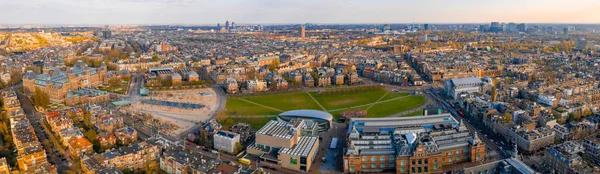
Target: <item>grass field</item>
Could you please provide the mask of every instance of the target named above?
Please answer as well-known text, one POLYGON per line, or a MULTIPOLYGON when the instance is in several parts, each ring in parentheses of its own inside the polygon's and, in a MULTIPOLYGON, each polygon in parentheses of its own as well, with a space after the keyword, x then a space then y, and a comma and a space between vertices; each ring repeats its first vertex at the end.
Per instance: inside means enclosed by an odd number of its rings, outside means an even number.
POLYGON ((360 92, 351 93, 336 95, 330 96, 332 95, 323 95, 316 93, 311 93, 312 96, 324 107, 329 110, 344 108, 365 104, 376 102, 378 100, 388 92, 384 89, 376 89, 376 90, 360 92))
POLYGON ((228 99, 226 104, 227 112, 228 113, 232 115, 241 115, 250 116, 269 115, 276 115, 280 113, 280 112, 275 110, 251 104, 241 100, 233 98, 234 99, 228 99))
POLYGON ((298 92, 296 93, 289 93, 283 94, 267 95, 247 97, 244 97, 244 99, 257 103, 271 107, 279 109, 284 111, 298 109, 312 109, 321 110, 317 103, 316 103, 304 92, 298 92))
POLYGON ((409 96, 395 100, 390 101, 376 104, 370 108, 369 108, 367 117, 374 118, 379 117, 383 117, 391 115, 411 109, 418 107, 424 104, 425 104, 426 100, 423 96, 409 96))
MULTIPOLYGON (((391 115, 418 107, 422 105, 426 102, 424 96, 411 96, 406 92, 389 92, 385 89, 372 89, 374 90, 359 91, 346 94, 340 93, 339 95, 331 94, 321 94, 311 91, 310 96, 305 92, 301 92, 243 97, 235 97, 227 99, 226 110, 230 115, 247 116, 276 115, 284 111, 300 109, 306 109, 323 110, 318 104, 322 105, 326 111, 331 113, 336 121, 344 110, 368 109, 368 117, 383 117, 391 115), (315 97, 315 101, 310 97, 315 97), (378 101, 382 103, 374 103, 378 101)), ((259 117, 233 118, 223 121, 229 124, 234 124, 238 122, 245 122, 251 124, 253 129, 258 129, 274 118, 267 117, 259 117)), ((415 115, 422 115, 416 113, 415 111, 415 115)), ((413 115, 412 113, 406 115, 413 115)))
POLYGON ((247 117, 243 118, 237 117, 231 117, 219 123, 228 128, 229 128, 237 123, 242 122, 250 124, 251 128, 254 130, 258 130, 271 120, 273 120, 276 118, 274 117, 247 117))
POLYGON ((408 92, 403 92, 399 93, 393 92, 389 92, 385 97, 380 100, 383 101, 396 98, 406 96, 410 95, 409 94, 408 92))
POLYGON ((119 94, 123 94, 124 95, 127 91, 128 87, 130 83, 130 81, 128 80, 122 80, 120 81, 122 82, 117 85, 113 86, 109 85, 105 86, 99 86, 98 89, 110 92, 119 94))

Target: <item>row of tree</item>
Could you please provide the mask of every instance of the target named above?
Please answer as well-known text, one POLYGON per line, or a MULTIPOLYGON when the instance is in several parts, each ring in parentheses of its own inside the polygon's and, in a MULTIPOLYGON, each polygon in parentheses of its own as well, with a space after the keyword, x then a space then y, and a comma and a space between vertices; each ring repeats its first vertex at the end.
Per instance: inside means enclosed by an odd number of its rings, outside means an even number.
POLYGON ((46 109, 50 103, 49 95, 44 91, 37 87, 36 86, 33 98, 34 105, 38 107, 40 107, 46 109))

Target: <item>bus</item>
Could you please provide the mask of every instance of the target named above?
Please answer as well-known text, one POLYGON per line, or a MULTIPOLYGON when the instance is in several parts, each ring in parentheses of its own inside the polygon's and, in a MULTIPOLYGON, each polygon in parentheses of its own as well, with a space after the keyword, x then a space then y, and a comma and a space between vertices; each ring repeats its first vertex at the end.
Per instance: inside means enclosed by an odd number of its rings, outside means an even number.
POLYGON ((251 161, 248 159, 244 158, 240 158, 238 162, 242 164, 249 165, 251 164, 251 161))

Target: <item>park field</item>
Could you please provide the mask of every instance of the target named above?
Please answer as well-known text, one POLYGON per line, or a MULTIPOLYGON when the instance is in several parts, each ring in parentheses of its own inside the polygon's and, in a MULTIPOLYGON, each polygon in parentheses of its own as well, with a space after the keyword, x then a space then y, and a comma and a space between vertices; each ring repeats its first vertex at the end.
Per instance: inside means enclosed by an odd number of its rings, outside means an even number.
POLYGON ((387 90, 383 89, 376 89, 376 90, 360 92, 350 93, 344 93, 336 95, 327 95, 316 93, 314 92, 310 93, 325 109, 330 110, 346 108, 356 106, 373 103, 379 100, 383 96, 387 94, 387 90))
MULTIPOLYGON (((377 88, 369 89, 364 87, 357 90, 353 89, 332 90, 332 91, 327 90, 319 92, 300 92, 277 94, 272 94, 242 97, 233 97, 228 99, 225 110, 228 115, 234 115, 227 122, 231 123, 244 122, 252 124, 253 129, 260 128, 276 115, 289 110, 304 109, 322 110, 332 114, 335 120, 340 117, 340 113, 347 110, 354 110, 359 109, 368 111, 367 117, 373 118, 384 117, 407 111, 416 108, 425 104, 426 100, 423 96, 415 95, 410 95, 406 92, 392 92, 382 88, 377 88)), ((405 116, 418 114, 418 112, 405 114, 405 116)))

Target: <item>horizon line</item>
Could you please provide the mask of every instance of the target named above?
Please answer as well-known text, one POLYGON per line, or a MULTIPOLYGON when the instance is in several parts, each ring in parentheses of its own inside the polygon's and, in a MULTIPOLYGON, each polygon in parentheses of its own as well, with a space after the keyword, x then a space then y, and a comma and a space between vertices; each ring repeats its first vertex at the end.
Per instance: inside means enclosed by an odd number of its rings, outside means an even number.
MULTIPOLYGON (((14 23, 12 24, 0 24, 0 27, 16 27, 25 26, 48 27, 78 27, 101 26, 166 26, 216 26, 221 23, 167 23, 141 23, 137 24, 133 23, 124 23, 120 24, 116 23, 110 24, 104 23, 106 24, 47 24, 35 23, 31 24, 25 23, 14 23)), ((261 25, 265 26, 288 25, 301 25, 305 24, 320 25, 375 25, 388 24, 392 25, 403 24, 427 24, 450 25, 462 25, 466 24, 470 25, 481 24, 489 24, 492 22, 413 22, 405 22, 383 23, 314 23, 310 22, 302 23, 280 23, 273 22, 269 23, 235 23, 241 25, 261 25)), ((600 25, 600 23, 578 23, 556 22, 500 22, 500 23, 533 24, 558 25, 600 25)))

